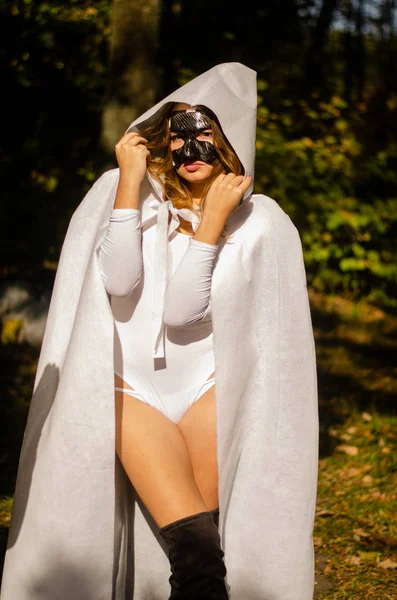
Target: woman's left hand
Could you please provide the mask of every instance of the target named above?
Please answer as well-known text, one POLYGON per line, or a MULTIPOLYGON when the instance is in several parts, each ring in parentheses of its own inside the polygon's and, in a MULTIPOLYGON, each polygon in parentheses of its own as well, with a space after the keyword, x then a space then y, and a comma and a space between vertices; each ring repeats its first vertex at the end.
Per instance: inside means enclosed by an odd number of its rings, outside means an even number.
POLYGON ((211 217, 222 217, 226 220, 229 215, 234 211, 252 182, 252 176, 243 177, 230 173, 219 175, 212 184, 209 190, 204 203, 203 215, 211 217))

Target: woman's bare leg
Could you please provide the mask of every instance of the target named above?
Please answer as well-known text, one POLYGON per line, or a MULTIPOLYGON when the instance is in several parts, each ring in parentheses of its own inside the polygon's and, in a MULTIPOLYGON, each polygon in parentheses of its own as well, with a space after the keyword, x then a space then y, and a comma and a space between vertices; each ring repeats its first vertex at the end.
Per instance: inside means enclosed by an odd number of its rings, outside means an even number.
MULTIPOLYGON (((116 450, 126 472, 137 493, 158 525, 162 527, 180 519, 208 509, 202 497, 196 482, 189 453, 183 435, 177 426, 160 412, 140 400, 120 392, 115 392, 116 404, 116 450)), ((132 388, 116 375, 115 382, 117 387, 132 388)))
MULTIPOLYGON (((187 446, 197 486, 208 510, 211 511, 218 507, 218 472, 216 442, 216 417, 215 394, 215 386, 212 386, 207 392, 200 397, 186 413, 177 426, 182 434, 187 446)), ((213 373, 210 378, 214 376, 213 373)))

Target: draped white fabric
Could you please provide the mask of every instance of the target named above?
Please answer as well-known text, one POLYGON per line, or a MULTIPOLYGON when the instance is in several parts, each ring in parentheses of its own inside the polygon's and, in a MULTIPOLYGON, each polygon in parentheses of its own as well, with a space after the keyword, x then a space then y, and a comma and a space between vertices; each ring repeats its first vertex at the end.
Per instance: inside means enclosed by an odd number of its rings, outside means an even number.
MULTIPOLYGON (((113 376, 114 321, 100 272, 97 252, 107 230, 118 182, 117 169, 105 173, 93 186, 72 217, 60 258, 21 456, 1 594, 1 600, 166 600, 168 591, 169 566, 152 521, 137 500, 115 456, 113 376)), ((248 192, 242 205, 229 219, 229 240, 222 240, 214 269, 211 296, 216 374, 216 394, 221 538, 224 546, 231 600, 312 600, 314 578, 312 532, 316 500, 318 427, 315 352, 300 239, 290 219, 271 198, 248 192)), ((208 105, 217 114, 225 133, 250 175, 254 172, 256 89, 254 71, 235 62, 216 66, 170 95, 133 124, 147 120, 166 100, 208 105)), ((158 227, 158 303, 153 308, 153 350, 161 356, 161 317, 166 259, 166 232, 169 210, 175 218, 171 204, 162 201, 161 186, 148 176, 141 188, 142 227, 158 227)))

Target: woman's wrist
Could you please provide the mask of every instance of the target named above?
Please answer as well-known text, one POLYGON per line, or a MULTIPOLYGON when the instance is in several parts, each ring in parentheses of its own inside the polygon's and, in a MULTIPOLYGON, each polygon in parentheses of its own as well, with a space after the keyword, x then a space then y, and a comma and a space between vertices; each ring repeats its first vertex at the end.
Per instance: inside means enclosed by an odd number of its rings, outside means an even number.
POLYGON ((209 244, 217 245, 221 234, 223 230, 226 223, 227 217, 220 214, 213 214, 209 215, 204 213, 201 221, 192 239, 205 242, 209 244))
POLYGON ((140 201, 140 190, 141 182, 136 179, 133 175, 120 173, 119 181, 115 200, 114 204, 114 208, 129 208, 138 209, 140 201))
POLYGON ((119 182, 124 186, 132 188, 136 188, 136 187, 140 188, 142 182, 140 178, 134 173, 130 170, 124 171, 120 170, 119 182))

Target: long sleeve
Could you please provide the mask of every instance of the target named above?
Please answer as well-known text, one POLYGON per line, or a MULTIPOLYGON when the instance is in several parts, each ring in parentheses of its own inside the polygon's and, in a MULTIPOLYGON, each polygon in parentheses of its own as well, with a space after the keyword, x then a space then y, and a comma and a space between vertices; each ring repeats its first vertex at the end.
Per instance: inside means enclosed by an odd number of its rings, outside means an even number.
POLYGON ((139 209, 122 209, 112 209, 109 227, 98 254, 100 268, 107 292, 111 295, 125 297, 129 296, 139 283, 142 271, 141 226, 139 209))
POLYGON ((164 323, 172 327, 184 327, 201 320, 209 320, 211 316, 210 298, 213 269, 218 246, 191 239, 188 247, 181 261, 169 282, 166 293, 164 311, 164 323))

